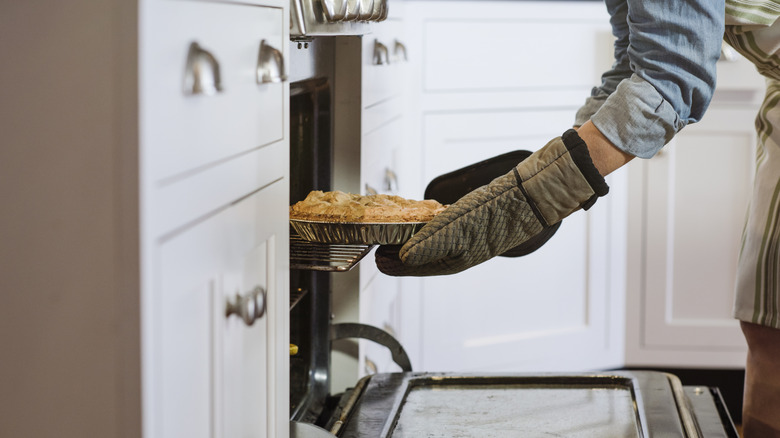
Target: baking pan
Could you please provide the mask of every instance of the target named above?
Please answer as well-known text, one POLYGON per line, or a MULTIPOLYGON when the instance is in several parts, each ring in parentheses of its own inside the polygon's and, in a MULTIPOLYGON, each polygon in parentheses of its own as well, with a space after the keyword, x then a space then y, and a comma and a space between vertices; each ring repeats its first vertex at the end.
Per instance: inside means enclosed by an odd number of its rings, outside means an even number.
POLYGON ((290 224, 303 239, 314 242, 333 244, 357 244, 380 245, 401 245, 411 238, 426 222, 367 223, 363 222, 332 222, 290 219, 290 224))

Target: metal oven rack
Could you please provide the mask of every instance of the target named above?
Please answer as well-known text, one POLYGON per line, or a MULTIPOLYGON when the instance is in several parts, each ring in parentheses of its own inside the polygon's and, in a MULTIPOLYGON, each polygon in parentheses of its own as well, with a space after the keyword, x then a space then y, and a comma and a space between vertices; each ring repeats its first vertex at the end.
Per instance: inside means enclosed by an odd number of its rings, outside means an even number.
POLYGON ((358 245, 330 244, 311 242, 303 239, 291 230, 290 239, 290 269, 338 272, 345 272, 351 270, 364 257, 370 252, 374 245, 358 245))

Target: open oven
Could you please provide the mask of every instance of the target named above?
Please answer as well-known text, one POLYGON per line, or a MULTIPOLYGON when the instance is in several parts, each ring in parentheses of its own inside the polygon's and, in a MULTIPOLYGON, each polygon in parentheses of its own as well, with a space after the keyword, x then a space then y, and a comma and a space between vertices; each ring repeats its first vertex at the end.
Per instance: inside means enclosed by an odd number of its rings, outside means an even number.
MULTIPOLYGON (((707 387, 685 387, 674 375, 650 371, 561 374, 466 374, 415 372, 401 345, 387 333, 377 328, 358 324, 332 324, 331 301, 334 279, 360 262, 372 249, 367 245, 327 245, 307 242, 291 232, 290 257, 290 340, 290 413, 292 437, 531 437, 554 436, 594 437, 738 437, 718 390, 707 387), (403 371, 398 373, 370 375, 355 382, 354 386, 339 394, 329 393, 331 344, 340 338, 365 338, 389 348, 394 360, 403 371)), ((304 47, 294 42, 290 66, 290 92, 291 204, 304 198, 309 190, 333 190, 334 170, 338 165, 334 149, 335 103, 334 88, 335 38, 314 38, 304 47)))

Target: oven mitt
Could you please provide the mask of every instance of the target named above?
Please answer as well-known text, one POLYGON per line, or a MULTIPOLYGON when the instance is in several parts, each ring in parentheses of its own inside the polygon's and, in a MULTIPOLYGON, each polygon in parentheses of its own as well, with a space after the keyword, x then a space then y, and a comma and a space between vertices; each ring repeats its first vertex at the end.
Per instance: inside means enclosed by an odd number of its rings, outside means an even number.
POLYGON ((379 246, 375 256, 378 269, 389 276, 424 276, 453 274, 468 269, 526 241, 577 210, 590 208, 598 197, 608 194, 608 186, 592 162, 586 144, 574 130, 568 130, 560 137, 556 138, 516 166, 512 171, 467 194, 438 215, 402 246, 379 246))

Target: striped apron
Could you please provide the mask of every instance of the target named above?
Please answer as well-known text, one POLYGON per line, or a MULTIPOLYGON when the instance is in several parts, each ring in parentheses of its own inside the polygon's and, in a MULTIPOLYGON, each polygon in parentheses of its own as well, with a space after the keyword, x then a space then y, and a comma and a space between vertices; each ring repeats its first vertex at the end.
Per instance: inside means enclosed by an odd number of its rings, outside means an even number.
POLYGON ((740 320, 780 329, 780 104, 780 21, 780 0, 726 0, 726 30, 724 38, 732 47, 754 63, 759 71, 767 80, 766 94, 755 123, 757 132, 756 175, 748 216, 743 234, 738 266, 734 316, 740 320))

